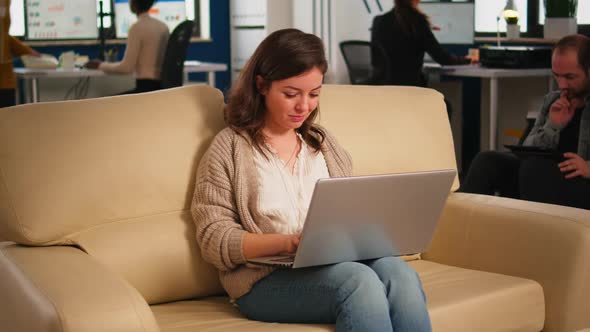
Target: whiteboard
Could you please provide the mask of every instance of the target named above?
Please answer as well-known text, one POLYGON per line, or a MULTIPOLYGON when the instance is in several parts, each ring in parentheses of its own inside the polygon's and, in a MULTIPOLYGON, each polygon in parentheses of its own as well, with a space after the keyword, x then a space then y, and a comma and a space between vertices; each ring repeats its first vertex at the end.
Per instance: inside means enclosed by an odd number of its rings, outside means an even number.
POLYGON ((74 39, 91 39, 98 38, 96 0, 25 0, 26 12, 27 40, 33 40, 74 39))
POLYGON ((428 16, 433 27, 433 33, 437 39, 441 44, 473 44, 475 35, 475 14, 474 3, 428 3, 424 2, 419 5, 420 10, 428 16))

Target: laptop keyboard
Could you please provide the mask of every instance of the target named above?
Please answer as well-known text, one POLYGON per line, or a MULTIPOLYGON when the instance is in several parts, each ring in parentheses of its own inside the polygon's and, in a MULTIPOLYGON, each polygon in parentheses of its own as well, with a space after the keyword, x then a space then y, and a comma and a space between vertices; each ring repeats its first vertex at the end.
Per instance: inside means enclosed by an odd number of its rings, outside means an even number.
POLYGON ((277 262, 284 262, 289 263, 287 262, 292 262, 294 261, 294 257, 284 257, 280 258, 273 259, 270 261, 277 262))

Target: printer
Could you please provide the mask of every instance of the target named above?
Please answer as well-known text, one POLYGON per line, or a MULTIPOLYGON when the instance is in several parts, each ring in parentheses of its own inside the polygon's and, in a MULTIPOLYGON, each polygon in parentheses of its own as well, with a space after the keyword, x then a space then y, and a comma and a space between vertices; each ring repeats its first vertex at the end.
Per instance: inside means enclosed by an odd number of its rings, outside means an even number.
POLYGON ((551 68, 551 64, 552 48, 544 46, 533 47, 525 46, 488 46, 479 48, 480 62, 483 67, 498 68, 512 68, 516 69, 533 68, 551 68))

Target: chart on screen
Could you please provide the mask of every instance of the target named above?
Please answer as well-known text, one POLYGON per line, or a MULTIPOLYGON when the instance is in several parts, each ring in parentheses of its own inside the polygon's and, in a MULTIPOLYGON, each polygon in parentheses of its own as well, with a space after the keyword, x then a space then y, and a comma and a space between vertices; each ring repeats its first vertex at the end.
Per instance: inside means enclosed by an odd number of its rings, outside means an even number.
POLYGON ((33 40, 77 39, 92 39, 98 37, 96 2, 95 0, 25 0, 26 14, 27 40, 33 40))

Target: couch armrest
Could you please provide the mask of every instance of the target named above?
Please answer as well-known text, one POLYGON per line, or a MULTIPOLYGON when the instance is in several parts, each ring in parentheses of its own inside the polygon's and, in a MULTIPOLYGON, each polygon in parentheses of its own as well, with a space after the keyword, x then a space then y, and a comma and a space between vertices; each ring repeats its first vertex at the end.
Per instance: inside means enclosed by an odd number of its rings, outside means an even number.
POLYGON ((492 272, 521 277, 537 281, 542 285, 545 297, 546 309, 546 318, 544 332, 557 331, 573 331, 590 326, 590 317, 586 311, 586 303, 590 296, 590 217, 590 211, 560 206, 489 196, 457 193, 450 196, 431 246, 424 258, 432 261, 465 268, 492 272))
POLYGON ((74 331, 78 332, 91 331, 160 331, 148 305, 136 290, 120 277, 108 270, 91 257, 80 250, 72 247, 25 247, 6 242, 0 244, 0 311, 0 326, 2 330, 13 331, 74 331))

